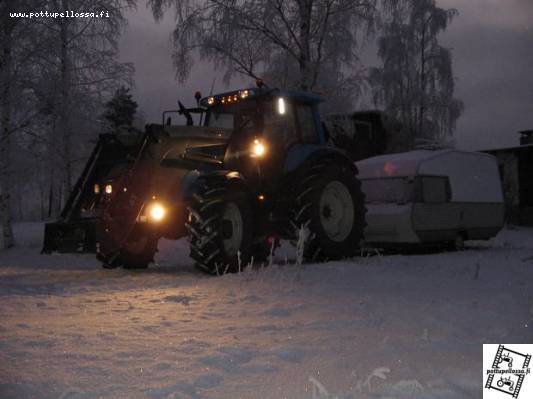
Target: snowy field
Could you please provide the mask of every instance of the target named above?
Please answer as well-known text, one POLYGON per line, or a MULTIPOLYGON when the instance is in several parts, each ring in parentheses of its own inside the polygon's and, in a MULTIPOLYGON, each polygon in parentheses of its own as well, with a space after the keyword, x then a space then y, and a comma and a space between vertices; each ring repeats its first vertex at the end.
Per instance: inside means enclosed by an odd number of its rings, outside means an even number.
POLYGON ((482 387, 482 343, 533 343, 533 229, 510 227, 489 243, 470 243, 468 251, 452 253, 360 257, 353 260, 295 267, 291 251, 286 249, 277 256, 276 265, 221 277, 208 277, 193 269, 185 241, 162 243, 156 265, 145 271, 102 270, 92 255, 39 255, 42 224, 17 225, 19 247, 0 254, 0 398, 232 398, 283 398, 294 399, 333 398, 418 398, 437 399, 480 398, 482 387))

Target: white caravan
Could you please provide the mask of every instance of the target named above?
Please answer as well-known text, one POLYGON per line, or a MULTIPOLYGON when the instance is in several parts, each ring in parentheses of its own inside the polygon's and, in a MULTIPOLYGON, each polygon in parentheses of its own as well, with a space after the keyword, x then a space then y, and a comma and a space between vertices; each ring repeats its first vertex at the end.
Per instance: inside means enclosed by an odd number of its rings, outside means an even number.
POLYGON ((370 244, 378 244, 382 246, 397 246, 401 244, 437 244, 444 243, 456 248, 463 248, 465 240, 489 239, 497 234, 504 224, 504 202, 496 157, 487 154, 447 149, 445 150, 418 150, 369 158, 356 163, 358 169, 363 191, 366 195, 367 225, 365 232, 365 241, 370 244))

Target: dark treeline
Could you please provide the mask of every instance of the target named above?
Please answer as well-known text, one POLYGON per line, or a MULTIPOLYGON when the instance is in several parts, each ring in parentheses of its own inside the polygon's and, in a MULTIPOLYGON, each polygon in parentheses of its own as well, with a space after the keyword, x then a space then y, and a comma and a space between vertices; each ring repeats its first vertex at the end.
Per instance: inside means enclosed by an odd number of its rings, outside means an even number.
POLYGON ((102 129, 102 108, 119 86, 132 84, 133 68, 131 64, 117 62, 117 43, 126 22, 123 15, 125 9, 135 5, 132 0, 102 0, 89 2, 80 0, 1 0, 0 5, 0 98, 1 123, 0 146, 0 213, 3 229, 2 242, 5 247, 13 244, 9 218, 38 220, 57 216, 84 162, 91 143, 102 129), (105 11, 107 16, 100 18, 12 18, 9 13, 16 12, 64 11, 65 10, 90 11, 105 11))

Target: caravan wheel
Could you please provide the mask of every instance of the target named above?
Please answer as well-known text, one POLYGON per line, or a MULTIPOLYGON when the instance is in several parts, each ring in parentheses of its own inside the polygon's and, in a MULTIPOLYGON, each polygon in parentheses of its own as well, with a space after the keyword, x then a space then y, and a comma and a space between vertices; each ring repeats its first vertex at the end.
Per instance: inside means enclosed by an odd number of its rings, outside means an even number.
POLYGON ((150 263, 154 261, 154 256, 157 251, 158 239, 153 233, 145 231, 140 227, 136 226, 130 234, 128 238, 121 248, 119 253, 110 260, 101 257, 103 268, 110 269, 121 267, 125 269, 146 269, 150 263))
POLYGON ((449 243, 449 249, 453 251, 463 251, 465 248, 466 233, 462 232, 458 232, 454 240, 449 243))

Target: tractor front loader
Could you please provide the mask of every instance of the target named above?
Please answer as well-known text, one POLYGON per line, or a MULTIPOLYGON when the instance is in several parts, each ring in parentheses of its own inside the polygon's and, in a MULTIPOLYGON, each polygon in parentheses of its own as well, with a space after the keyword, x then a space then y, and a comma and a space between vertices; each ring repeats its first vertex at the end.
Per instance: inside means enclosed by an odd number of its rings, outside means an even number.
POLYGON ((136 158, 144 140, 143 133, 131 130, 112 134, 101 134, 57 221, 45 225, 44 241, 42 253, 61 252, 95 252, 103 211, 108 204, 113 193, 113 185, 132 164, 136 158))

